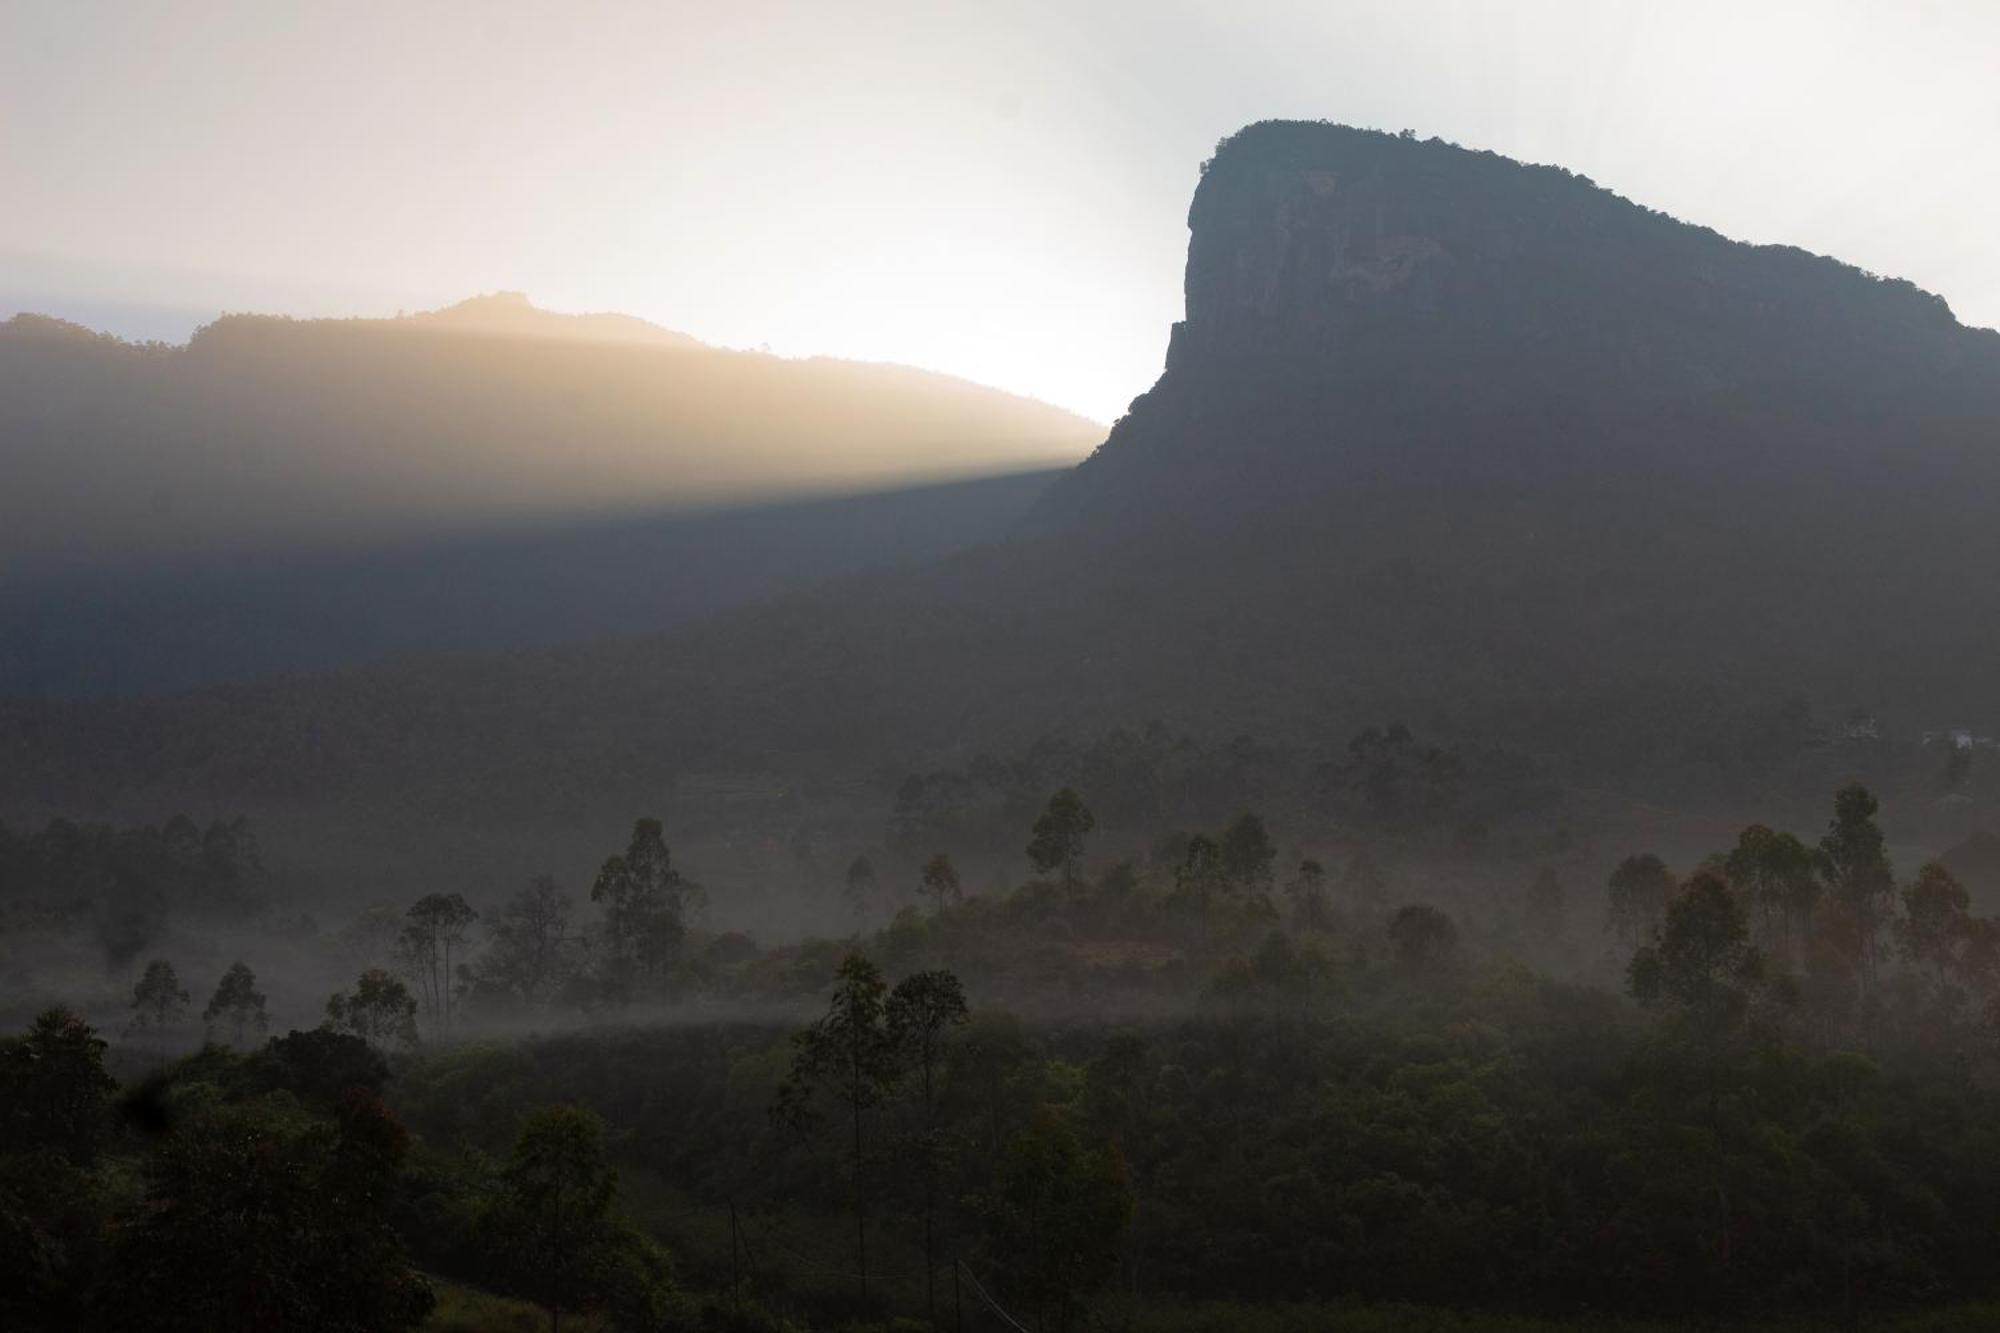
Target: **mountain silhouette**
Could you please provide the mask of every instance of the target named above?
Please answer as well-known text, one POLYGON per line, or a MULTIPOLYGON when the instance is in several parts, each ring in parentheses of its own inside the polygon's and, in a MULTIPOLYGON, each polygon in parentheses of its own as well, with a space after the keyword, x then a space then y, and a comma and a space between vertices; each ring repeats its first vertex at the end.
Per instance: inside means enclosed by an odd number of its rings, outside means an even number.
POLYGON ((230 314, 197 331, 186 346, 131 345, 35 315, 0 322, 0 439, 7 441, 9 484, 0 494, 0 566, 17 579, 53 571, 139 569, 417 546, 466 536, 880 490, 1072 463, 1101 438, 1101 427, 1053 407, 947 376, 904 367, 723 350, 622 315, 553 315, 505 293, 399 319, 307 320, 230 314))
POLYGON ((1935 296, 1788 248, 1743 245, 1628 202, 1568 173, 1434 142, 1318 124, 1267 123, 1227 139, 1204 169, 1191 213, 1186 306, 1162 375, 1089 458, 1053 484, 1007 538, 912 567, 864 572, 721 611, 663 634, 476 660, 414 663, 135 701, 15 704, 0 711, 0 778, 7 806, 157 813, 185 796, 332 827, 363 819, 387 847, 445 826, 492 831, 489 853, 519 859, 602 808, 643 809, 692 773, 852 773, 1159 719, 1210 737, 1255 734, 1335 742, 1386 718, 1528 755, 1569 780, 1657 794, 1774 782, 1824 740, 1820 720, 1863 706, 1892 730, 1989 719, 2000 630, 2000 336, 1960 326, 1935 296))
POLYGON ((664 629, 694 616, 836 574, 925 559, 1002 535, 1058 465, 1072 463, 1102 436, 1095 424, 1027 399, 912 368, 725 351, 630 316, 541 311, 515 292, 390 320, 309 320, 231 315, 199 331, 187 347, 135 346, 50 317, 23 314, 0 324, 0 424, 9 482, 0 492, 0 695, 138 693, 421 653, 464 652, 664 629))

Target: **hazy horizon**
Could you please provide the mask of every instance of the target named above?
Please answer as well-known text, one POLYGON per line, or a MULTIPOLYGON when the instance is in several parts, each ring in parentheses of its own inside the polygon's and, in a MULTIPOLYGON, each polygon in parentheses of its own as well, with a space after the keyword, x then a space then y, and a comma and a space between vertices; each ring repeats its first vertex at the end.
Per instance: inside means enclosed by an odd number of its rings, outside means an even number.
POLYGON ((130 337, 175 339, 223 310, 378 316, 445 305, 483 291, 522 290, 550 310, 628 312, 716 345, 919 365, 1035 397, 1108 423, 1157 377, 1168 327, 1180 312, 1186 194, 1217 139, 1254 120, 1290 116, 1412 131, 1582 172, 1622 195, 1745 240, 1797 244, 1939 292, 1968 324, 2000 323, 2000 260, 1986 241, 2000 174, 1977 140, 2000 106, 1982 58, 2000 35, 2000 13, 1969 5, 1646 8, 1567 1, 1517 7, 1270 4, 1241 24, 1225 14, 1130 5, 810 8, 485 5, 363 10, 294 7, 0 6, 1 315, 32 308, 130 337))

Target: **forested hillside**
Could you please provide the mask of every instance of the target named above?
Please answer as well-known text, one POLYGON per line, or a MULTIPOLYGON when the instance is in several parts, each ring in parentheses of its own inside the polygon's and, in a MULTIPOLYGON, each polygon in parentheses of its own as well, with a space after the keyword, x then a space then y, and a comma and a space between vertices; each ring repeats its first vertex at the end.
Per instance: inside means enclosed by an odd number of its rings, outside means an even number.
MULTIPOLYGON (((904 883, 858 857, 842 886, 852 931, 773 947, 701 925, 707 892, 649 819, 604 860, 585 897, 540 877, 481 907, 446 892, 366 913, 315 940, 245 934, 226 969, 154 952, 97 1022, 51 1007, 0 1046, 1 1317, 27 1329, 347 1326, 378 1331, 530 1316, 611 1331, 962 1328, 973 1330, 1397 1329, 1980 1328, 1994 1319, 1996 1015, 2000 1015, 2000 928, 1941 864, 1897 865, 1868 789, 1850 784, 1800 833, 1755 823, 1678 867, 1636 844, 1606 869, 1560 837, 1469 871, 1411 863, 1409 837, 1370 838, 1337 860, 1284 852, 1258 813, 1156 838, 1144 857, 1109 861, 1084 793, 1053 792, 1025 825, 1010 887, 970 893, 944 850, 904 883), (309 954, 347 969, 282 1036, 280 993, 309 954)), ((210 913, 247 914, 243 829, 182 824, 110 837, 66 829, 0 842, 0 885, 62 896, 111 868, 210 913)), ((1450 762, 1379 733, 1330 779, 1360 809, 1397 787, 1420 806, 1450 788, 1450 762)))

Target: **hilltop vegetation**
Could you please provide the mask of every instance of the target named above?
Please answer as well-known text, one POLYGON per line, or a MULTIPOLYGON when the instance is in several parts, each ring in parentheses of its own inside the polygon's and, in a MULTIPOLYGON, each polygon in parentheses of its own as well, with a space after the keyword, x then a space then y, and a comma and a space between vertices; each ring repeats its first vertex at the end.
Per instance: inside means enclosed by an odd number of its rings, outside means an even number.
MULTIPOLYGON (((1445 881, 1409 900, 1369 863, 1283 865, 1262 820, 1246 813, 1145 865, 1088 866, 1095 817, 1077 793, 1057 792, 1022 838, 1039 877, 1001 895, 965 895, 942 855, 886 930, 771 949, 697 927, 701 896, 649 820, 601 868, 586 908, 551 885, 530 886, 486 921, 442 894, 411 906, 387 962, 329 1001, 324 1025, 266 1040, 255 968, 232 969, 206 1008, 209 1045, 116 1086, 92 1029, 57 1009, 0 1049, 0 1223, 11 1236, 6 1312, 14 1327, 124 1327, 137 1300, 197 1328, 264 1319, 311 1327, 335 1309, 354 1330, 412 1328, 434 1308, 431 1273, 622 1329, 886 1327, 892 1317, 997 1328, 998 1311, 1032 1329, 1255 1327, 1337 1316, 1363 1327, 1429 1327, 1399 1300, 1534 1319, 1868 1318, 1996 1296, 1983 1240, 1997 1222, 1993 1101, 2000 1085, 2000 930, 1939 865, 1901 879, 1887 856, 1871 794, 1846 787, 1817 839, 1755 826, 1688 872, 1635 852, 1598 888, 1544 873, 1515 889, 1504 934, 1459 927, 1479 909, 1445 881), (481 1026, 526 1021, 546 1036, 479 1037, 481 1026), (579 1006, 598 1027, 550 1031, 579 1006)), ((192 1003, 162 959, 134 990, 134 1013, 189 1026, 192 1003)))

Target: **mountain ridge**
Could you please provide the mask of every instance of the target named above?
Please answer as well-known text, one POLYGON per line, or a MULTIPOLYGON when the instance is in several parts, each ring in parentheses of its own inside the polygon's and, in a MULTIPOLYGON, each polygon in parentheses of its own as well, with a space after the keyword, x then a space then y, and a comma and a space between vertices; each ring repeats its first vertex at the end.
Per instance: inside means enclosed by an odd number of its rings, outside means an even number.
MULTIPOLYGON (((1828 395, 1846 411, 1908 410, 1912 393, 1930 397, 1929 416, 2000 416, 2000 333, 1959 325, 1941 297, 1793 247, 1750 245, 1630 201, 1558 167, 1532 166, 1443 142, 1308 121, 1254 124, 1224 140, 1204 167, 1190 207, 1185 316, 1174 325, 1164 372, 1050 502, 1062 525, 1096 523, 1081 496, 1115 507, 1128 461, 1163 452, 1202 452, 1207 438, 1228 434, 1236 443, 1201 480, 1179 479, 1191 494, 1214 484, 1233 490, 1263 441, 1298 465, 1300 440, 1327 437, 1322 421, 1338 417, 1421 443, 1422 415, 1455 398, 1472 414, 1545 420, 1544 438, 1610 429, 1634 414, 1740 410, 1736 399, 1828 395), (1375 400, 1392 395, 1397 415, 1385 423, 1368 419, 1375 400), (1263 405, 1284 397, 1301 410, 1274 422, 1263 405), (1589 391, 1613 383, 1616 396, 1589 391)), ((1433 450, 1433 462, 1479 466, 1462 451, 1433 450)), ((1448 429, 1460 438, 1481 433, 1455 418, 1448 429)), ((1356 480, 1338 471, 1314 479, 1329 486, 1356 480)), ((1548 452, 1543 441, 1518 442, 1525 453, 1548 452)))
POLYGON ((305 320, 233 314, 204 327, 183 347, 131 344, 30 315, 0 324, 0 433, 8 442, 12 486, 0 499, 0 563, 20 575, 47 568, 159 564, 371 546, 597 517, 632 517, 1033 470, 1076 460, 1102 435, 1096 423, 1031 399, 918 369, 723 350, 622 317, 549 315, 513 298, 493 298, 401 320, 305 320))
MULTIPOLYGON (((482 661, 396 666, 103 707, 0 707, 0 806, 118 805, 129 816, 166 808, 179 791, 310 821, 361 819, 417 837, 438 821, 505 819, 513 855, 529 855, 537 819, 552 828, 598 807, 653 808, 690 771, 851 772, 1160 720, 1198 735, 1277 734, 1336 744, 1362 726, 1399 716, 1431 735, 1513 747, 1572 783, 1681 795, 1837 781, 1810 722, 1862 708, 1905 730, 1991 717, 2000 644, 2000 581, 1967 575, 2000 569, 2000 409, 1985 336, 1960 329, 1936 303, 1781 254, 1728 250, 1775 292, 1806 282, 1809 299, 1756 313, 1756 337, 1731 330, 1734 304, 1690 284, 1673 244, 1615 263, 1631 237, 1598 227, 1595 251, 1522 240, 1506 266, 1450 254, 1457 232, 1387 225, 1404 214, 1464 215, 1435 201, 1543 189, 1537 170, 1385 136, 1309 127, 1277 135, 1387 159, 1322 195, 1292 157, 1263 158, 1256 135, 1211 166, 1190 254, 1197 296, 1165 372, 1089 458, 1058 481, 1015 537, 909 569, 857 575, 719 613, 667 634, 482 661), (1866 323, 1876 297, 1905 312, 1911 329, 1815 328, 1804 352, 1771 339, 1844 310, 1866 323), (1431 236, 1439 248, 1375 240, 1376 202, 1388 236, 1431 236), (1623 343, 1577 313, 1617 314, 1623 343), (1900 349, 1873 368, 1862 353, 1885 337, 1900 349)), ((1685 240, 1620 200, 1604 216, 1685 240)))

